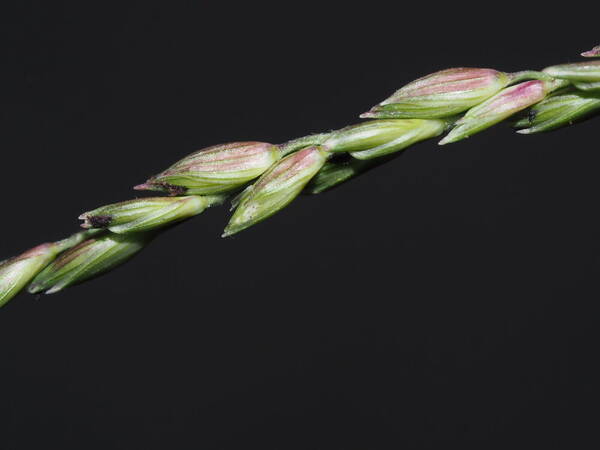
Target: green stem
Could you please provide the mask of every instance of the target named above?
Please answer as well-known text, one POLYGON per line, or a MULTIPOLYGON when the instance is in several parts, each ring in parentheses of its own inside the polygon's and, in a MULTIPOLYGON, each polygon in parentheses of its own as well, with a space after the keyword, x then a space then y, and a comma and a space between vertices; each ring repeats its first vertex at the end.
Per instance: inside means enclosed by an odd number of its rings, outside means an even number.
POLYGON ((510 80, 509 85, 517 83, 521 81, 529 80, 552 81, 554 78, 547 74, 543 72, 538 71, 526 70, 508 74, 510 80))
POLYGON ((57 254, 69 249, 88 239, 88 238, 101 233, 105 231, 104 229, 91 229, 83 231, 74 234, 67 238, 56 242, 57 246, 56 248, 57 254))
POLYGON ((319 145, 323 143, 332 133, 321 133, 319 134, 310 135, 295 139, 279 145, 282 157, 308 146, 319 145))

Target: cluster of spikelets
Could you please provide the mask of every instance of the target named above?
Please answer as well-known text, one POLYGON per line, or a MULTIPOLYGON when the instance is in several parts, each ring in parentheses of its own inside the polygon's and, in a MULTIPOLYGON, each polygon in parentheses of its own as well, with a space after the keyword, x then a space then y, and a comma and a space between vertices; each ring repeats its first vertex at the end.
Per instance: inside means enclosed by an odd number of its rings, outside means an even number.
MULTIPOLYGON (((167 196, 143 198, 107 205, 81 215, 83 231, 61 241, 41 245, 0 264, 0 307, 27 286, 30 293, 52 293, 110 270, 129 259, 143 248, 157 235, 173 224, 199 214, 209 207, 231 199, 233 214, 222 236, 230 236, 255 224, 278 212, 302 192, 319 193, 342 183, 391 158, 396 153, 418 142, 446 134, 439 144, 453 143, 471 136, 522 111, 514 126, 523 134, 552 130, 589 116, 600 109, 600 59, 549 67, 540 72, 530 71, 506 73, 490 69, 462 68, 443 70, 411 82, 361 116, 372 120, 331 132, 307 136, 279 145, 257 142, 239 142, 205 148, 189 155, 134 189, 164 192, 167 196)), ((586 57, 600 57, 600 46, 582 54, 586 57)))

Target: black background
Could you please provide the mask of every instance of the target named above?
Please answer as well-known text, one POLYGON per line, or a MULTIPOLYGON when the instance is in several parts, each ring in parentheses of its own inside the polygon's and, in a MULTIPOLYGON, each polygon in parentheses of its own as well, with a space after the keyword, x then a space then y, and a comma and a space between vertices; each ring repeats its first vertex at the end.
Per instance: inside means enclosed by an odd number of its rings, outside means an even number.
MULTIPOLYGON (((227 240, 219 237, 228 217, 226 208, 213 209, 162 236, 131 263, 97 280, 49 297, 19 296, 0 311, 0 449, 297 449, 598 448, 598 314, 600 151, 597 119, 549 134, 519 137, 504 124, 463 142, 439 148, 434 141, 418 145, 394 161, 327 194, 302 198, 268 221, 227 240)), ((77 229, 80 212, 136 195, 130 188, 189 152, 204 146, 239 140, 280 141, 357 122, 357 115, 416 77, 450 66, 481 66, 513 71, 578 60, 578 53, 599 43, 597 12, 563 9, 548 17, 539 6, 487 3, 467 7, 368 3, 336 7, 283 2, 273 5, 200 2, 120 3, 111 8, 102 2, 13 2, 2 7, 0 150, 2 154, 2 256, 14 255, 38 243, 60 238, 77 229)))

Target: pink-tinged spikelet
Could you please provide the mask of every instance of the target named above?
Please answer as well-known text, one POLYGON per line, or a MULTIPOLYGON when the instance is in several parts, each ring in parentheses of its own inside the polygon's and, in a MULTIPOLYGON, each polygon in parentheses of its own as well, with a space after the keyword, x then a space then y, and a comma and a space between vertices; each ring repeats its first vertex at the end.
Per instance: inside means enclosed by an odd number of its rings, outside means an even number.
POLYGON ((2 306, 12 298, 49 263, 55 258, 60 246, 54 243, 45 243, 29 250, 20 255, 0 263, 0 306, 2 306))
POLYGON ((585 57, 600 57, 600 45, 593 48, 593 49, 582 53, 581 55, 585 57))
POLYGON ((453 68, 436 72, 411 82, 397 91, 390 97, 374 107, 368 112, 361 115, 362 118, 437 118, 448 117, 462 112, 494 95, 511 82, 508 74, 491 69, 479 68, 453 68))
POLYGON ((271 168, 253 185, 247 188, 235 202, 237 207, 223 234, 224 237, 234 234, 259 222, 274 214, 291 202, 301 192, 304 187, 316 174, 326 162, 328 154, 322 147, 314 146, 300 150, 285 157, 271 168))
POLYGON ((275 162, 281 158, 278 147, 268 143, 256 142, 236 142, 227 144, 218 145, 202 149, 187 156, 156 176, 150 178, 146 183, 136 186, 135 190, 148 190, 163 191, 173 195, 195 194, 206 195, 223 193, 237 188, 262 174, 275 162))
POLYGON ((489 127, 509 117, 514 114, 543 100, 548 93, 564 85, 565 82, 559 80, 553 81, 534 80, 517 84, 503 90, 499 93, 481 104, 469 110, 461 119, 456 122, 455 127, 439 144, 443 145, 464 139, 489 127))

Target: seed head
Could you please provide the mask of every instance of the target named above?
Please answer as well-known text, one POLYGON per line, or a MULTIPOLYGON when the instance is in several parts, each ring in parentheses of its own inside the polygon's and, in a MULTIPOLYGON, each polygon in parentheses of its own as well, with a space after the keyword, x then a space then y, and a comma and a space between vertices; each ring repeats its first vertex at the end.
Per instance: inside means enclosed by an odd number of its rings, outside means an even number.
POLYGON ((262 174, 275 162, 280 159, 280 153, 278 148, 272 144, 257 142, 238 142, 209 147, 190 154, 164 171, 148 180, 143 184, 133 187, 137 190, 150 190, 167 192, 172 195, 182 195, 189 194, 208 195, 226 192, 237 188, 262 174))
POLYGON ((390 97, 374 107, 368 112, 361 115, 362 118, 440 118, 449 117, 465 111, 487 99, 509 84, 511 78, 508 74, 491 69, 473 68, 453 68, 434 73, 414 81, 398 90, 390 97))

